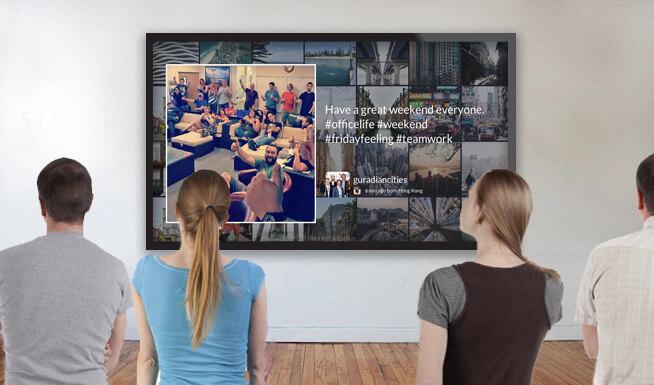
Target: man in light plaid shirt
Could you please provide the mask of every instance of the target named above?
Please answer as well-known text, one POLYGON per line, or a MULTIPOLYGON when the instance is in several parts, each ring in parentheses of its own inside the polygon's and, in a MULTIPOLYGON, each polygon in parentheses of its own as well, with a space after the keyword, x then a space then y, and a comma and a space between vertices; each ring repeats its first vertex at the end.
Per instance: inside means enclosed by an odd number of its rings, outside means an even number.
POLYGON ((576 314, 576 321, 582 324, 584 339, 584 346, 589 357, 597 359, 593 384, 597 385, 640 384, 654 384, 654 153, 641 163, 637 171, 637 205, 640 216, 644 223, 643 229, 634 233, 608 241, 596 247, 590 254, 577 297, 576 314))

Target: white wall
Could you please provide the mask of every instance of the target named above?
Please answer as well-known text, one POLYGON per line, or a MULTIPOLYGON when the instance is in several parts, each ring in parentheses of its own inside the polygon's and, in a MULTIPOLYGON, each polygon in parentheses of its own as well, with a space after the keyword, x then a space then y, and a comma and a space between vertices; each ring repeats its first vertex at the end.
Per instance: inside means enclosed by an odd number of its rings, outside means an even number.
MULTIPOLYGON (((173 1, 30 2, 7 1, 0 3, 0 146, 0 210, 5 221, 0 222, 0 249, 32 239, 45 231, 37 206, 36 175, 47 162, 61 155, 76 158, 88 167, 94 179, 95 204, 87 219, 86 236, 123 260, 131 273, 145 252, 145 44, 145 32, 249 32, 256 31, 305 32, 517 32, 517 84, 518 170, 532 184, 536 207, 526 240, 525 253, 539 264, 556 268, 565 279, 564 318, 549 335, 555 338, 580 338, 580 334, 573 322, 574 298, 587 253, 596 243, 640 227, 635 211, 634 170, 639 161, 654 150, 651 113, 654 102, 654 36, 651 32, 654 3, 646 0, 619 1, 511 0, 446 2, 429 0, 408 2, 334 0, 322 3, 299 1, 282 9, 270 2, 229 2, 230 13, 241 17, 222 19, 220 24, 199 22, 203 14, 175 17, 179 4, 173 1), (270 24, 270 20, 304 17, 314 15, 307 24, 270 24)), ((424 276, 433 269, 473 258, 470 252, 346 251, 303 252, 271 251, 230 254, 262 264, 268 276, 270 338, 284 340, 345 340, 408 341, 417 339, 417 292, 424 276)), ((129 312, 128 340, 137 338, 133 312, 129 312)), ((213 9, 214 1, 200 1, 193 9, 213 9)))

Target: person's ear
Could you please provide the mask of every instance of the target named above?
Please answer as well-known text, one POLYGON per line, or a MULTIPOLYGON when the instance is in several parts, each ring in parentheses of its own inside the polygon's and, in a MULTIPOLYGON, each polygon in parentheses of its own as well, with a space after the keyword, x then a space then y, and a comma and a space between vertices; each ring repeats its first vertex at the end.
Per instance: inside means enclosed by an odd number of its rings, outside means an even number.
POLYGON ((89 206, 87 210, 85 211, 88 212, 89 212, 91 208, 93 202, 94 196, 92 193, 91 202, 90 201, 89 206))
POLYGON ((39 202, 41 210, 41 216, 45 219, 47 214, 46 209, 44 203, 41 198, 39 198, 39 202))
POLYGON ((484 214, 481 208, 482 207, 478 207, 477 213, 476 215, 475 222, 476 224, 480 224, 483 222, 484 218, 484 214))
POLYGON ((639 211, 643 211, 645 208, 645 204, 643 192, 638 189, 637 190, 637 197, 638 195, 637 202, 637 207, 639 211))
POLYGON ((175 208, 174 210, 177 218, 179 218, 180 215, 179 210, 177 203, 175 204, 175 208))

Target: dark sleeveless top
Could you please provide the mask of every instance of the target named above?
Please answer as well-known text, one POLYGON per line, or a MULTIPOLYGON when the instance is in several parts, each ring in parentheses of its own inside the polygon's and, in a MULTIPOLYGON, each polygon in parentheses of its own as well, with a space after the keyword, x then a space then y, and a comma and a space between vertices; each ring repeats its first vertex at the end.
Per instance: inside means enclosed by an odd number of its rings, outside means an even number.
POLYGON ((459 317, 448 329, 448 343, 443 370, 443 385, 521 385, 531 384, 532 373, 541 344, 551 325, 544 300, 545 280, 543 272, 527 263, 511 268, 499 268, 486 266, 471 262, 454 266, 461 276, 465 286, 467 298, 464 310, 459 317))

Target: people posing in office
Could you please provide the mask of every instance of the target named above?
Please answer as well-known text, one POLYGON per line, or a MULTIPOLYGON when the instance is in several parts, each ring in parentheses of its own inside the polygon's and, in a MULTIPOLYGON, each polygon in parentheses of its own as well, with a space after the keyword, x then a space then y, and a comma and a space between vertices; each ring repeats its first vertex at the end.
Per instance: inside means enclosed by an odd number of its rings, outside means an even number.
POLYGON ((173 77, 173 81, 175 84, 175 88, 179 89, 182 96, 186 96, 188 92, 188 88, 190 87, 191 82, 187 82, 186 78, 181 78, 179 82, 177 82, 176 77, 173 77))
POLYGON ((250 109, 248 112, 248 116, 245 117, 240 120, 240 124, 235 128, 234 132, 237 137, 241 139, 247 139, 256 137, 260 131, 260 122, 256 115, 254 110, 250 109))
POLYGON ((271 112, 276 115, 277 113, 277 105, 280 99, 280 95, 275 88, 275 82, 269 82, 269 88, 262 97, 262 99, 265 103, 266 107, 267 107, 269 112, 271 112))
MULTIPOLYGON (((284 174, 279 163, 275 163, 271 170, 272 178, 268 177, 265 172, 260 172, 255 175, 248 186, 245 198, 245 201, 248 207, 255 215, 256 221, 269 222, 282 222, 287 220, 282 204, 283 200, 284 174)), ((269 145, 268 148, 275 146, 269 145)))
POLYGON ((181 110, 183 112, 191 112, 191 109, 182 92, 177 86, 176 88, 174 88, 171 94, 171 98, 173 99, 175 106, 181 110))
POLYGON ((180 122, 182 117, 184 113, 182 110, 175 106, 174 100, 171 98, 168 103, 166 114, 168 133, 167 140, 171 142, 171 138, 175 136, 176 129, 175 125, 180 122))
POLYGON ((227 115, 225 111, 225 109, 220 109, 217 114, 213 115, 212 116, 214 120, 214 125, 219 125, 220 123, 227 122, 231 120, 227 115))
POLYGON ((295 105, 297 96, 293 90, 293 84, 289 83, 287 86, 287 90, 281 96, 283 104, 282 105, 282 109, 280 121, 283 125, 287 125, 288 120, 289 116, 295 109, 295 105))
POLYGON ((204 98, 204 99, 208 101, 208 93, 210 88, 211 87, 207 85, 204 79, 200 79, 199 82, 199 84, 197 88, 198 94, 201 93, 203 94, 204 98))
POLYGON ((315 142, 315 134, 314 130, 313 119, 309 117, 302 120, 302 130, 299 138, 297 140, 293 135, 289 140, 289 144, 292 149, 296 147, 298 141, 301 142, 315 142))
MULTIPOLYGON (((266 145, 264 159, 258 159, 246 151, 240 146, 238 141, 236 141, 231 145, 231 150, 236 152, 241 160, 257 170, 257 173, 263 172, 269 180, 273 181, 273 174, 272 170, 277 162, 279 152, 279 148, 273 145, 266 145)), ((242 191, 246 191, 248 187, 246 185, 234 178, 229 173, 225 172, 221 174, 226 179, 230 186, 230 192, 242 191)), ((282 170, 281 175, 281 179, 284 183, 285 174, 282 170)))
POLYGON ((231 101, 230 101, 227 108, 225 108, 225 111, 228 116, 236 116, 237 110, 234 106, 233 102, 231 101))
POLYGON ((495 169, 484 174, 473 186, 460 214, 460 229, 474 237, 477 243, 477 253, 474 261, 438 269, 427 276, 420 291, 418 313, 421 320, 417 378, 417 385, 441 384, 531 385, 532 374, 541 344, 552 325, 561 319, 561 302, 563 287, 559 275, 553 270, 541 268, 530 262, 522 253, 522 242, 532 210, 532 201, 529 185, 517 174, 511 170, 495 169))
POLYGON ((259 146, 266 145, 273 143, 278 137, 282 129, 282 124, 275 121, 275 115, 270 112, 269 111, 266 124, 261 124, 259 134, 256 138, 248 140, 248 147, 253 150, 256 151, 259 146))
POLYGON ((0 327, 4 340, 5 366, 3 379, 6 384, 95 385, 107 385, 107 375, 112 373, 119 360, 126 324, 125 311, 133 305, 126 268, 122 262, 85 238, 85 216, 90 210, 93 199, 92 180, 86 168, 74 159, 60 158, 49 163, 39 174, 36 182, 41 215, 45 222, 46 234, 24 244, 0 251, 0 327))
POLYGON ((245 93, 246 97, 244 107, 245 110, 249 110, 253 108, 258 111, 258 93, 255 89, 255 83, 251 82, 249 88, 244 87, 242 77, 239 80, 241 87, 245 93))
POLYGON ((215 83, 212 84, 208 86, 208 91, 205 97, 210 108, 211 113, 213 114, 217 113, 218 109, 218 105, 217 84, 215 83))
POLYGON ((194 110, 192 111, 197 112, 203 112, 205 106, 208 106, 208 102, 204 99, 204 94, 200 93, 198 93, 198 97, 195 99, 184 97, 182 99, 188 102, 193 102, 195 106, 194 110))
POLYGON ((301 103, 300 111, 300 115, 305 116, 313 116, 315 108, 315 94, 313 91, 313 82, 308 82, 306 86, 306 91, 302 93, 296 101, 296 102, 301 103))
POLYGON ((292 166, 293 170, 298 171, 307 172, 313 170, 315 166, 315 162, 313 156, 314 142, 298 142, 295 146, 293 158, 292 162, 292 166))
POLYGON ((228 108, 229 103, 231 100, 232 94, 231 90, 227 84, 226 80, 222 78, 221 83, 221 84, 217 92, 218 100, 218 108, 228 108))
POLYGON ((182 182, 175 206, 175 211, 182 235, 179 250, 167 256, 147 255, 138 262, 132 283, 140 341, 137 365, 137 385, 154 385, 159 374, 159 385, 185 384, 192 385, 246 384, 244 369, 248 372, 250 385, 265 385, 264 365, 265 339, 267 328, 267 301, 264 272, 261 267, 249 261, 233 258, 222 253, 219 248, 220 229, 226 226, 230 204, 229 188, 225 180, 212 170, 201 170, 192 174, 182 182))
POLYGON ((195 132, 203 134, 208 133, 213 130, 214 124, 214 119, 210 112, 210 107, 204 105, 203 111, 198 121, 194 121, 190 123, 186 130, 189 132, 195 132))

